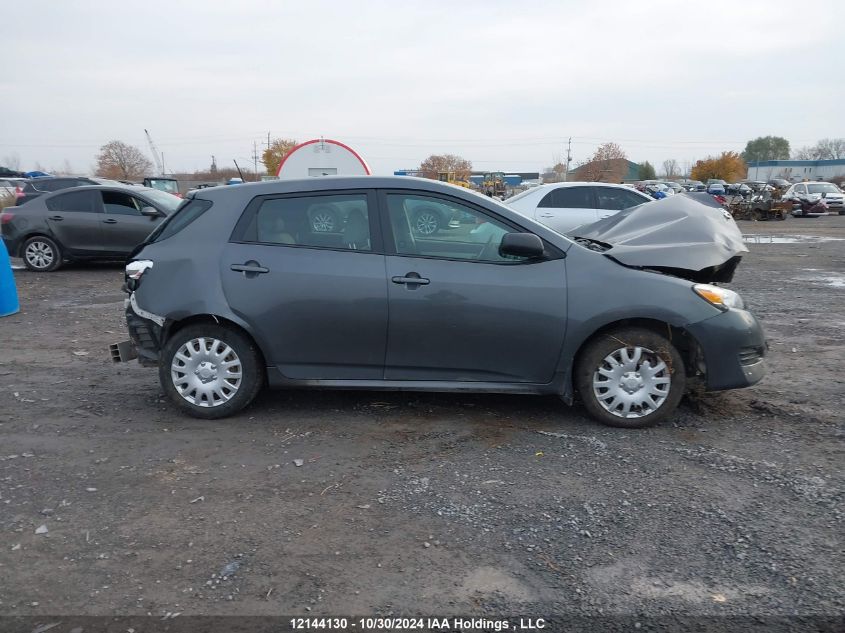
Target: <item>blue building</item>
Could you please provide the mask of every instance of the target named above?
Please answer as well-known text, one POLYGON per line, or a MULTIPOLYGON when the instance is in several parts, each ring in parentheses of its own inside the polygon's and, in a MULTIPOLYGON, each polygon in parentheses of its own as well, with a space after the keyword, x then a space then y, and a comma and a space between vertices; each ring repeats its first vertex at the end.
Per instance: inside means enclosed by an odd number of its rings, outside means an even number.
POLYGON ((823 180, 828 181, 839 178, 845 178, 845 158, 839 159, 817 160, 783 160, 753 161, 748 163, 748 180, 766 181, 776 178, 781 178, 795 182, 806 180, 823 180))

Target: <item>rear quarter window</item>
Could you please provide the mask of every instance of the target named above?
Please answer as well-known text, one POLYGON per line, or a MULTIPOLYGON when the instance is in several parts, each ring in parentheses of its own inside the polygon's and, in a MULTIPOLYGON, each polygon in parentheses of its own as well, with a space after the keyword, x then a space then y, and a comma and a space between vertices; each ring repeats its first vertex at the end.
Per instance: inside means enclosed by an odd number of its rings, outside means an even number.
POLYGON ((194 221, 209 209, 210 209, 213 203, 209 200, 195 199, 191 199, 186 202, 154 230, 147 240, 150 244, 167 239, 180 232, 194 221))

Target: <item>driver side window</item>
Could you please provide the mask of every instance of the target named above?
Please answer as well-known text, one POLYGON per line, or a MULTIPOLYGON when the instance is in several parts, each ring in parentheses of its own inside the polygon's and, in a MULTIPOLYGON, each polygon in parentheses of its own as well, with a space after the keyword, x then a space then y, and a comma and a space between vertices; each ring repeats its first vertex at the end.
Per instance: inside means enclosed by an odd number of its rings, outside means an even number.
POLYGON ((391 194, 386 195, 391 227, 397 254, 496 263, 521 261, 526 258, 500 255, 499 250, 503 236, 515 230, 488 215, 458 201, 419 194, 391 194))

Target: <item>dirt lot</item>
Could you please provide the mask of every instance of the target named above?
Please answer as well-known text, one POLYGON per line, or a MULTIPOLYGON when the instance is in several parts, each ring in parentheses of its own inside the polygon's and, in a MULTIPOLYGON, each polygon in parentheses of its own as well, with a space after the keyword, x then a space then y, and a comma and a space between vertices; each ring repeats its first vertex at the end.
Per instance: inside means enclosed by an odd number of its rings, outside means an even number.
MULTIPOLYGON (((637 432, 604 428, 587 419, 581 407, 568 408, 554 398, 357 392, 266 392, 242 416, 208 423, 179 416, 162 398, 154 369, 109 363, 107 344, 124 338, 120 265, 71 265, 54 274, 16 273, 23 312, 0 321, 0 615, 87 614, 452 614, 486 615, 707 614, 835 615, 845 612, 843 533, 843 441, 845 437, 845 241, 752 244, 733 284, 761 319, 770 339, 769 375, 757 388, 686 399, 672 423, 637 432)), ((845 238, 845 215, 818 219, 739 224, 745 233, 845 238)))

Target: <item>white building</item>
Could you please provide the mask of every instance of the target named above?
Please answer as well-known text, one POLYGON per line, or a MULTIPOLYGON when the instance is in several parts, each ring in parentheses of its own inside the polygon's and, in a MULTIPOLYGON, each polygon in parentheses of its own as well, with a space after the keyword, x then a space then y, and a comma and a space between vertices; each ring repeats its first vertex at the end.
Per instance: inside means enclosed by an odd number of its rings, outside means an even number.
POLYGON ((282 160, 277 171, 277 176, 282 179, 291 179, 332 175, 371 175, 371 170, 365 161, 355 150, 339 141, 321 138, 308 141, 295 146, 282 160))
POLYGON ((782 178, 794 182, 799 182, 805 180, 829 180, 840 177, 845 177, 845 159, 834 159, 830 160, 776 160, 752 162, 748 162, 748 180, 765 181, 776 178, 782 178))

